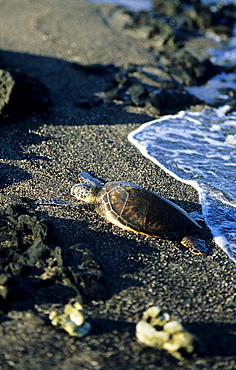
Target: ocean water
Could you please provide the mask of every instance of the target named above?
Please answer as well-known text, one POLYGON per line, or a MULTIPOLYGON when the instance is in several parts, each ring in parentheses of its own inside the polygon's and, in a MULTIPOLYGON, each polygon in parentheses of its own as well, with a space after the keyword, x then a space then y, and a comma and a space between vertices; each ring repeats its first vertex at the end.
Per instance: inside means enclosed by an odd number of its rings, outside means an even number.
POLYGON ((117 5, 121 5, 126 7, 134 11, 145 10, 150 10, 152 6, 152 4, 151 0, 87 0, 90 2, 110 3, 112 3, 117 5))

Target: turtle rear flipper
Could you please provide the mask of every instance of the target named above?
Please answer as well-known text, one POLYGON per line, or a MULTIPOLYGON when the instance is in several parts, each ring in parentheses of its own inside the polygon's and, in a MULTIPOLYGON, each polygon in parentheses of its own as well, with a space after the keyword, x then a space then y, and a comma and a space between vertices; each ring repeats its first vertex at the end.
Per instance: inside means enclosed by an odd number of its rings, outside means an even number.
POLYGON ((206 246, 205 240, 201 239, 197 237, 191 236, 186 236, 181 240, 181 244, 187 248, 194 254, 204 254, 208 252, 208 250, 206 246))

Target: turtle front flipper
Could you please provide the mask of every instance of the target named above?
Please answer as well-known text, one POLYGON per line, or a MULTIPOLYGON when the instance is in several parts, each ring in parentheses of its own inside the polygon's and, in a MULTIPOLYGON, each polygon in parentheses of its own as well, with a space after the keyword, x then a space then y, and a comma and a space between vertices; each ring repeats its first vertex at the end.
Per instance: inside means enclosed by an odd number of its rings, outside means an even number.
POLYGON ((104 184, 104 182, 103 182, 89 174, 88 172, 84 171, 82 171, 79 175, 82 181, 85 183, 89 185, 95 186, 101 188, 104 184))
POLYGON ((185 236, 180 242, 182 245, 189 249, 189 251, 193 253, 194 254, 200 255, 201 254, 205 254, 209 251, 208 250, 206 246, 205 240, 201 239, 197 237, 191 236, 185 236))
POLYGON ((48 199, 40 199, 36 201, 35 202, 36 205, 52 205, 69 207, 73 207, 81 209, 94 209, 94 205, 90 203, 83 202, 79 203, 70 202, 57 198, 52 198, 48 199))

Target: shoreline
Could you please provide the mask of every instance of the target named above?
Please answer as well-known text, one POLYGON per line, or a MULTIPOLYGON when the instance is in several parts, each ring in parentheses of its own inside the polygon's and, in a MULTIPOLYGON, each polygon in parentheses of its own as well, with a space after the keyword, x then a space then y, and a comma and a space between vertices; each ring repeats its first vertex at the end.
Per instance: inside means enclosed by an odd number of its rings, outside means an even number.
MULTIPOLYGON (((110 89, 111 80, 109 74, 88 73, 81 69, 74 68, 73 63, 83 66, 96 63, 111 64, 126 73, 128 64, 155 65, 156 57, 145 42, 115 27, 120 18, 124 22, 123 13, 116 13, 114 5, 88 3, 81 0, 64 2, 57 0, 49 6, 47 1, 20 0, 12 2, 1 0, 1 63, 17 69, 46 86, 50 94, 51 103, 48 114, 27 115, 12 123, 1 125, 1 181, 5 182, 1 188, 0 205, 5 206, 15 202, 9 195, 16 196, 16 203, 23 202, 30 214, 49 223, 49 234, 56 236, 45 245, 50 245, 50 259, 56 258, 55 266, 60 270, 59 257, 52 254, 56 247, 60 248, 64 268, 99 272, 107 297, 94 298, 91 292, 86 294, 78 288, 92 328, 91 333, 81 339, 77 339, 50 324, 47 319, 52 310, 59 309, 77 296, 71 285, 67 285, 59 273, 42 281, 41 277, 45 271, 43 264, 36 273, 34 267, 16 277, 23 291, 23 297, 10 300, 5 308, 1 310, 0 366, 4 369, 79 369, 147 369, 176 367, 199 370, 209 368, 230 370, 235 368, 235 287, 234 277, 235 265, 220 249, 213 245, 209 231, 204 224, 204 235, 213 251, 207 256, 196 256, 181 248, 178 243, 147 237, 124 231, 107 223, 95 213, 60 207, 34 207, 34 200, 55 197, 70 201, 70 187, 77 182, 79 173, 84 170, 104 180, 122 180, 131 182, 156 192, 166 198, 173 200, 188 211, 199 210, 198 194, 192 187, 177 181, 141 155, 128 140, 128 134, 142 124, 156 118, 138 106, 129 108, 119 103, 113 104, 107 103, 84 108, 77 104, 85 97, 98 96, 110 89), (174 319, 180 319, 185 327, 200 338, 204 345, 204 352, 197 357, 179 362, 166 352, 144 347, 137 343, 135 336, 135 325, 141 318, 143 311, 153 305, 158 305, 174 319), (16 28, 15 14, 19 14, 16 28)), ((204 40, 199 40, 199 50, 204 40)))

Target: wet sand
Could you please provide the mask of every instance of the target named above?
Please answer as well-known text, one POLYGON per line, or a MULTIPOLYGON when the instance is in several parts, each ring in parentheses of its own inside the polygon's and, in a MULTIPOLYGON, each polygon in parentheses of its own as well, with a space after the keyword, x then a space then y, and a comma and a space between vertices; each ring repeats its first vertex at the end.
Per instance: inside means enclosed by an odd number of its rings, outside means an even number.
MULTIPOLYGON (((203 232, 212 251, 206 256, 193 255, 176 243, 125 232, 107 223, 97 214, 90 212, 79 212, 75 209, 44 205, 36 210, 39 217, 43 217, 52 223, 61 246, 67 252, 72 245, 79 245, 80 250, 90 250, 96 258, 107 282, 109 297, 105 300, 92 300, 85 305, 92 328, 91 334, 81 339, 76 339, 50 325, 41 325, 34 317, 34 313, 48 314, 56 307, 60 307, 74 297, 71 290, 60 284, 48 288, 53 292, 44 297, 41 291, 33 291, 31 296, 17 303, 7 312, 3 311, 0 326, 0 368, 5 369, 129 369, 149 369, 179 367, 186 369, 234 369, 236 352, 235 331, 235 266, 225 253, 212 243, 208 230, 203 224, 203 232), (153 305, 159 305, 175 319, 181 319, 186 328, 201 339, 206 349, 197 357, 179 362, 166 352, 142 347, 135 340, 135 325, 146 308, 153 305)), ((89 75, 74 67, 72 63, 88 64, 102 63, 125 67, 130 63, 155 64, 155 56, 144 42, 134 38, 119 27, 119 14, 112 5, 102 5, 70 0, 66 1, 0 0, 1 61, 37 79, 49 89, 52 102, 49 115, 33 115, 10 124, 1 126, 1 163, 14 169, 5 173, 8 177, 8 185, 1 190, 1 206, 11 203, 10 194, 19 196, 32 203, 35 199, 55 197, 70 200, 70 187, 77 182, 79 174, 83 169, 104 180, 123 180, 135 183, 175 201, 188 211, 199 210, 198 197, 194 189, 176 181, 142 156, 127 140, 128 133, 143 123, 155 118, 144 113, 138 108, 130 108, 119 105, 103 105, 86 109, 76 106, 79 99, 101 92, 109 87, 105 75, 89 75)), ((200 40, 198 45, 194 39, 194 47, 201 49, 200 40)))

